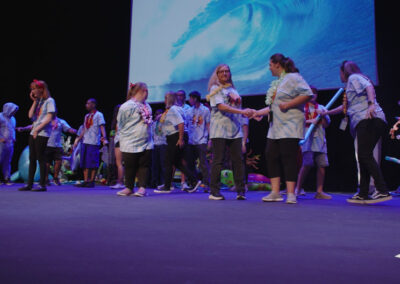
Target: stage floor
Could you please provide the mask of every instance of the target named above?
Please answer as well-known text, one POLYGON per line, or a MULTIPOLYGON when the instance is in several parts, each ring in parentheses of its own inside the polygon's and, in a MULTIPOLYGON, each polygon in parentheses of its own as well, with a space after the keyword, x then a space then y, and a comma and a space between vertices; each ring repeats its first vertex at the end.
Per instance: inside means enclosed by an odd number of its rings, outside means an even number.
POLYGON ((400 198, 374 205, 350 205, 345 200, 350 194, 333 194, 333 200, 313 200, 311 194, 298 200, 298 204, 290 205, 283 203, 262 203, 261 198, 267 192, 247 192, 248 201, 235 201, 235 193, 223 191, 227 201, 210 201, 207 194, 199 192, 191 194, 180 192, 158 195, 152 193, 146 198, 116 196, 116 191, 104 186, 88 189, 75 188, 69 185, 48 187, 48 192, 17 192, 22 183, 11 186, 0 186, 0 283, 339 283, 400 283, 400 258, 394 257, 400 254, 400 198))

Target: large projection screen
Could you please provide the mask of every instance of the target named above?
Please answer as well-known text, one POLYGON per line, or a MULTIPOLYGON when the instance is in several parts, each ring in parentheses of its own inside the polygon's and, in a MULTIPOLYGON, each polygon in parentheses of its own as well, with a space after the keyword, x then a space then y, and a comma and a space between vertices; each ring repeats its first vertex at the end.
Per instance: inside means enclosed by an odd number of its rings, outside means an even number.
POLYGON ((241 95, 264 94, 273 79, 268 69, 269 57, 275 53, 281 53, 292 58, 303 76, 309 83, 320 89, 334 89, 342 86, 339 77, 339 65, 344 60, 353 60, 360 66, 362 71, 377 84, 374 7, 373 0, 253 0, 132 0, 132 13, 129 82, 146 82, 149 88, 149 102, 162 102, 166 92, 182 89, 188 92, 195 90, 199 91, 203 97, 207 94, 208 79, 218 64, 225 63, 231 67, 232 77, 236 87, 241 95))

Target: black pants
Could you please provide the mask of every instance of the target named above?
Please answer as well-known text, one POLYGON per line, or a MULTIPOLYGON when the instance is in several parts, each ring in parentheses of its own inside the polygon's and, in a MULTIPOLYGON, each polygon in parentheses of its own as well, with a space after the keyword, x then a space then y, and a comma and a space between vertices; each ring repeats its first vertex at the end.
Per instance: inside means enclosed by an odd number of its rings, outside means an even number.
POLYGON ((242 141, 242 138, 232 139, 216 138, 212 138, 212 151, 213 155, 211 168, 210 183, 210 190, 212 195, 218 194, 220 185, 221 173, 223 166, 225 149, 228 145, 230 152, 235 186, 238 193, 245 193, 244 184, 244 167, 242 151, 241 145, 242 141))
POLYGON ((265 153, 268 176, 271 178, 282 177, 281 167, 283 168, 285 180, 288 181, 296 182, 298 173, 297 157, 299 149, 299 139, 295 138, 284 138, 282 139, 267 139, 267 143, 265 153))
POLYGON ((190 170, 194 173, 196 173, 196 169, 195 164, 196 164, 196 160, 199 159, 199 166, 202 178, 202 183, 208 186, 209 184, 209 172, 210 170, 208 161, 206 157, 207 151, 207 144, 201 144, 197 145, 188 145, 188 166, 190 170))
POLYGON ((136 175, 138 176, 138 187, 146 187, 146 183, 148 172, 150 166, 151 160, 151 150, 147 150, 137 153, 132 153, 122 152, 122 159, 124 166, 125 172, 124 177, 125 175, 125 186, 131 190, 134 188, 136 175))
POLYGON ((47 168, 46 165, 47 159, 45 153, 49 137, 37 136, 35 140, 32 135, 30 135, 28 145, 29 143, 29 167, 28 186, 33 186, 34 180, 34 176, 36 171, 36 167, 37 161, 39 162, 40 174, 40 186, 46 186, 46 172, 47 168))
MULTIPOLYGON (((176 145, 179 139, 179 133, 175 133, 166 137, 167 139, 167 145, 165 161, 165 168, 164 183, 165 189, 169 189, 171 185, 172 181, 173 167, 174 166, 182 172, 188 180, 188 181, 191 186, 195 185, 196 179, 193 174, 188 168, 188 167, 183 164, 183 160, 185 149, 180 148, 176 145)), ((188 140, 187 135, 184 135, 184 139, 185 145, 184 147, 186 147, 188 140)))
POLYGON ((358 148, 358 155, 360 167, 360 196, 364 197, 368 197, 369 185, 371 175, 374 179, 376 188, 379 192, 386 193, 387 191, 387 187, 383 177, 383 175, 378 164, 373 156, 373 150, 379 139, 383 136, 386 131, 386 123, 382 120, 378 118, 374 118, 372 119, 365 119, 359 122, 356 129, 358 148))
POLYGON ((166 149, 166 145, 155 145, 153 150, 152 152, 152 156, 151 185, 155 187, 164 183, 164 171, 165 161, 166 149))

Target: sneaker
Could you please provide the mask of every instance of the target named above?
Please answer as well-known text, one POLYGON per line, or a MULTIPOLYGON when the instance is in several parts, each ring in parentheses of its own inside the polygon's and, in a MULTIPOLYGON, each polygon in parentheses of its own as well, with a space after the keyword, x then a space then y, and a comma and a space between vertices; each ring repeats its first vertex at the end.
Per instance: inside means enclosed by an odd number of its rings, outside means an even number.
POLYGON ((56 179, 54 179, 53 182, 55 185, 60 186, 61 186, 61 184, 58 178, 56 179))
POLYGON ((305 196, 306 194, 305 190, 302 188, 298 190, 295 190, 295 194, 298 196, 305 196))
POLYGON ((327 200, 332 199, 332 196, 323 192, 317 192, 314 197, 316 199, 322 199, 327 200))
POLYGON ((287 196, 286 203, 289 204, 296 204, 297 202, 296 194, 292 193, 288 193, 287 196))
POLYGON ((31 191, 32 190, 32 186, 27 185, 27 186, 22 187, 17 190, 19 191, 31 191))
POLYGON ((225 198, 222 194, 218 193, 216 194, 210 194, 208 198, 210 199, 208 200, 225 200, 225 198))
POLYGON ((236 200, 246 200, 247 199, 245 195, 243 194, 245 193, 238 193, 236 197, 236 200))
POLYGON ((167 193, 171 193, 171 190, 170 189, 166 189, 163 185, 162 187, 158 187, 158 188, 154 190, 154 193, 162 193, 160 194, 167 193))
POLYGON ((109 187, 112 189, 124 189, 125 187, 126 186, 120 183, 116 183, 115 185, 109 187))
POLYGON ((122 190, 117 192, 116 194, 119 196, 129 196, 133 194, 131 193, 133 193, 131 189, 125 188, 122 190))
POLYGON ((266 196, 265 195, 262 199, 262 201, 267 202, 278 202, 283 201, 283 196, 282 198, 281 194, 272 192, 266 196))
POLYGON ((140 187, 133 195, 137 197, 142 197, 146 196, 146 189, 144 187, 140 187))
POLYGON ((382 193, 378 191, 377 191, 370 197, 372 198, 365 203, 370 204, 377 203, 387 201, 392 199, 392 196, 388 193, 382 193))
POLYGON ((82 181, 84 182, 74 184, 74 187, 86 187, 87 182, 86 181, 82 181))
POLYGON ((357 193, 355 194, 350 198, 346 200, 348 203, 361 204, 365 204, 368 202, 366 201, 372 200, 368 197, 363 197, 361 196, 357 193))
POLYGON ((40 186, 37 188, 33 188, 32 191, 37 192, 43 192, 47 191, 47 190, 46 186, 40 186))
POLYGON ((7 186, 10 186, 14 184, 12 183, 8 180, 6 180, 6 182, 5 180, 3 184, 7 186))
POLYGON ((87 182, 85 187, 90 188, 94 188, 95 186, 95 182, 93 181, 89 181, 91 182, 87 182))
POLYGON ((191 188, 186 182, 182 182, 184 183, 181 183, 181 190, 183 191, 187 191, 188 189, 192 189, 191 188))
POLYGON ((283 189, 285 190, 281 190, 280 193, 282 195, 286 195, 287 193, 287 189, 283 189))
MULTIPOLYGON (((164 184, 157 186, 157 188, 158 190, 164 188, 164 184)), ((173 187, 175 186, 171 184, 170 189, 172 192, 175 188, 173 187)))
POLYGON ((190 193, 192 193, 196 192, 201 183, 201 181, 196 181, 198 182, 194 184, 193 187, 190 187, 184 190, 190 193))

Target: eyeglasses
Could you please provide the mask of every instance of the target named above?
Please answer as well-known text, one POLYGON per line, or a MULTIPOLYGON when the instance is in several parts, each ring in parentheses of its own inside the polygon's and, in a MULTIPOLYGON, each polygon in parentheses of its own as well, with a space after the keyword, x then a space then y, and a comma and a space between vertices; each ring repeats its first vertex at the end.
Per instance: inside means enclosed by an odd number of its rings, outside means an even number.
POLYGON ((216 73, 230 73, 230 70, 221 70, 216 73))

